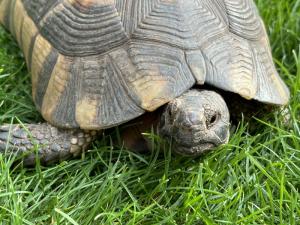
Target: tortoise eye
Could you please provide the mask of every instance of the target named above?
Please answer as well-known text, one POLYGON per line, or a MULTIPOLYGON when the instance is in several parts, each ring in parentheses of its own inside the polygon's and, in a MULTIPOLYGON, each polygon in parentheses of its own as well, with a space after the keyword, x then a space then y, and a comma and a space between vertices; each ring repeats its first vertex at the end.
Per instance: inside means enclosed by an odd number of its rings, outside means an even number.
POLYGON ((210 124, 211 124, 215 123, 217 119, 217 115, 213 115, 210 120, 210 124))
POLYGON ((206 123, 208 124, 206 124, 209 129, 211 127, 214 126, 214 124, 216 124, 220 117, 220 114, 218 113, 213 114, 210 118, 208 118, 206 123))

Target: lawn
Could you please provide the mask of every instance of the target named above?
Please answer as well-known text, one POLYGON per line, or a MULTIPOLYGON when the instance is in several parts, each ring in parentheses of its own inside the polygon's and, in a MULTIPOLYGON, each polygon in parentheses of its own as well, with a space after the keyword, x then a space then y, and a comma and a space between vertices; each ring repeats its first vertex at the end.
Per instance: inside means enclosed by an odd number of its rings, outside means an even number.
MULTIPOLYGON (((279 110, 267 114, 262 118, 242 121, 236 130, 232 132, 230 143, 201 158, 190 159, 172 155, 168 147, 159 151, 157 146, 151 154, 141 155, 128 152, 121 148, 111 147, 110 142, 116 135, 105 136, 95 144, 87 154, 81 159, 70 160, 50 167, 25 168, 13 166, 11 158, 0 156, 0 224, 174 224, 300 224, 300 51, 300 0, 256 0, 270 36, 274 59, 279 72, 290 88, 292 96, 287 109, 290 113, 291 117, 288 126, 279 110)), ((26 69, 22 55, 12 37, 0 28, 0 124, 14 122, 35 123, 43 120, 35 108, 31 98, 30 76, 26 69)), ((161 141, 156 137, 151 135, 154 144, 161 141)))

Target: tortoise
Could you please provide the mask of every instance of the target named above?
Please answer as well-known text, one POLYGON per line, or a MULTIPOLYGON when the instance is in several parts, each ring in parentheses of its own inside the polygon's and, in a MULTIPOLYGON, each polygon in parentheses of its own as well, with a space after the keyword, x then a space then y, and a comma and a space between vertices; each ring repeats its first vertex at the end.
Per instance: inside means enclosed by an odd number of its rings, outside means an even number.
MULTIPOLYGON (((211 150, 220 145, 228 142, 230 118, 228 107, 220 94, 215 90, 206 90, 204 84, 239 95, 248 100, 253 100, 271 105, 286 105, 289 100, 289 90, 276 71, 272 58, 269 42, 264 25, 253 0, 56 0, 0 0, 0 21, 13 35, 23 51, 27 66, 32 76, 32 95, 37 108, 47 122, 39 124, 29 124, 25 127, 18 125, 1 125, 0 130, 0 148, 2 152, 8 150, 29 153, 37 143, 39 159, 45 164, 80 154, 97 136, 100 131, 133 121, 137 117, 145 121, 144 128, 150 123, 156 127, 160 135, 172 140, 174 151, 184 155, 195 156, 211 150)), ((139 148, 139 140, 132 128, 125 135, 128 145, 139 148)), ((36 154, 30 153, 23 161, 28 164, 34 164, 36 154)))

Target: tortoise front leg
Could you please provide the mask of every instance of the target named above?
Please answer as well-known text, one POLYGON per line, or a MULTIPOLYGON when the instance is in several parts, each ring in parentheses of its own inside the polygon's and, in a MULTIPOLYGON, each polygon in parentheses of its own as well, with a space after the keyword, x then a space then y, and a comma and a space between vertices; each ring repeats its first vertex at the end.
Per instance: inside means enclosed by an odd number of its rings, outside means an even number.
POLYGON ((63 160, 80 155, 82 151, 86 150, 97 134, 97 131, 86 131, 78 129, 77 130, 65 129, 59 129, 47 123, 41 124, 28 124, 24 126, 18 125, 8 125, 0 126, 0 153, 10 154, 11 153, 17 153, 17 155, 24 155, 23 161, 25 165, 35 165, 36 161, 36 155, 38 155, 40 162, 45 165, 63 160))

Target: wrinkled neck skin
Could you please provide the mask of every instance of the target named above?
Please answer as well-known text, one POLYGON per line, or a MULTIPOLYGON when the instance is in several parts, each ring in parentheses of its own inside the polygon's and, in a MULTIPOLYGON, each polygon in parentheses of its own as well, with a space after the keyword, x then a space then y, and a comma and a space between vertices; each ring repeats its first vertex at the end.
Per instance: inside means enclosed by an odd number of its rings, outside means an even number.
POLYGON ((128 129, 123 130, 122 135, 125 145, 128 148, 140 152, 148 151, 150 147, 149 143, 140 133, 144 133, 151 132, 152 129, 171 143, 172 143, 172 150, 182 155, 189 156, 197 156, 209 151, 213 150, 220 145, 227 143, 229 138, 229 111, 222 97, 214 91, 192 89, 186 92, 186 93, 170 102, 167 105, 156 111, 145 115, 132 122, 128 127, 128 129))

